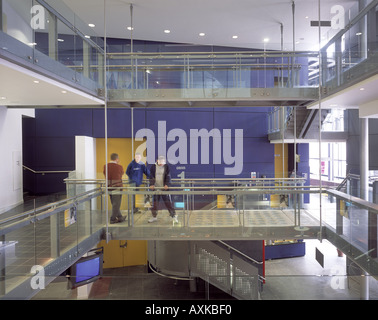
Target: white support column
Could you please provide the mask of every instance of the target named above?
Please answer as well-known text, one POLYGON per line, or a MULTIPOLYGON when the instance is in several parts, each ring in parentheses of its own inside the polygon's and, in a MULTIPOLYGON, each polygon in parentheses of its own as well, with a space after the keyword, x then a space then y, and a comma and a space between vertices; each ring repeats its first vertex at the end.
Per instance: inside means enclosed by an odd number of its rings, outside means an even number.
MULTIPOLYGON (((368 118, 360 118, 360 198, 368 201, 369 176, 369 127, 368 118)), ((369 300, 369 275, 365 272, 361 275, 360 288, 360 300, 369 300)), ((365 213, 368 214, 368 212, 365 213)))

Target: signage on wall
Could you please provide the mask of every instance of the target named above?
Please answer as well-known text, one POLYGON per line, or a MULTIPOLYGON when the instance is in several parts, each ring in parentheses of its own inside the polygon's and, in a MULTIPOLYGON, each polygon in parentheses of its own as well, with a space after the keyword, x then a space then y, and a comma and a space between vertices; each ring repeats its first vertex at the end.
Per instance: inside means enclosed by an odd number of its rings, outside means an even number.
POLYGON ((190 129, 188 134, 183 129, 175 128, 167 132, 166 121, 158 121, 158 131, 156 137, 153 130, 147 128, 143 128, 137 131, 135 136, 135 140, 144 142, 137 148, 136 152, 143 154, 147 153, 147 163, 154 163, 159 155, 165 155, 170 164, 183 166, 189 164, 210 164, 210 158, 212 158, 212 164, 224 164, 228 166, 224 168, 224 175, 238 175, 242 173, 243 169, 243 129, 234 129, 234 134, 232 129, 224 129, 222 130, 215 128, 208 130, 204 128, 200 129, 190 129), (210 137, 212 141, 212 149, 210 143, 210 137))

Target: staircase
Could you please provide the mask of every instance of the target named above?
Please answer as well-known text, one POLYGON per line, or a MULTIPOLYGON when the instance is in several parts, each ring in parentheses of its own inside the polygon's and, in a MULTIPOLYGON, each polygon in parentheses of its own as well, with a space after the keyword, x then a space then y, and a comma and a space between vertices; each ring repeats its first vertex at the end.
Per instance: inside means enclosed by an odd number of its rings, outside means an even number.
MULTIPOLYGON (((298 108, 295 110, 296 114, 296 118, 294 121, 294 109, 292 112, 288 120, 285 136, 292 138, 294 138, 294 132, 296 133, 296 139, 310 139, 317 138, 319 134, 319 109, 314 109, 298 108), (296 128, 294 127, 296 122, 296 128)), ((329 111, 323 109, 320 114, 321 118, 321 124, 325 120, 329 111)))
POLYGON ((258 270, 253 264, 260 263, 249 258, 234 250, 229 250, 229 247, 221 246, 218 242, 208 241, 193 241, 191 260, 191 275, 202 279, 232 296, 241 300, 257 300, 259 296, 259 279, 258 270))

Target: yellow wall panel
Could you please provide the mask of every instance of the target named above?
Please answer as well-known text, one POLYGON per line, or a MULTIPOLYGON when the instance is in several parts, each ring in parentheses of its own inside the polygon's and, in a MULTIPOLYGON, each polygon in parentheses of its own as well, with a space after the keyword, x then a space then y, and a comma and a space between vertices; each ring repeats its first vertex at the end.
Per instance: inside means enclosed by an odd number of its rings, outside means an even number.
MULTIPOLYGON (((108 155, 109 156, 105 157, 105 139, 101 138, 96 138, 96 165, 97 179, 105 179, 103 172, 105 163, 110 161, 110 155, 113 153, 117 153, 119 156, 120 162, 125 172, 129 163, 133 160, 135 152, 132 152, 132 147, 131 138, 107 138, 108 144, 108 155)), ((121 210, 127 210, 128 206, 128 196, 122 196, 121 210)), ((144 141, 136 141, 134 144, 134 151, 144 141)), ((108 202, 108 208, 111 209, 110 199, 108 202)), ((128 179, 126 173, 123 178, 128 179)))
POLYGON ((147 241, 143 240, 110 240, 107 244, 105 240, 102 240, 98 246, 104 248, 104 261, 103 268, 119 268, 129 266, 147 265, 147 241), (128 243, 125 245, 126 241, 128 243))
MULTIPOLYGON (((115 268, 138 265, 147 265, 147 241, 141 240, 127 240, 127 246, 124 246, 126 240, 112 240, 107 243, 103 241, 98 245, 104 247, 104 268, 115 268)), ((103 170, 104 166, 110 159, 110 155, 113 153, 118 153, 120 159, 120 163, 126 172, 128 164, 134 159, 134 152, 132 152, 131 138, 111 138, 107 139, 108 154, 105 158, 105 139, 97 138, 96 141, 96 160, 97 166, 96 170, 98 179, 104 179, 103 170)), ((121 210, 127 210, 127 196, 123 196, 121 206, 121 210)), ((134 142, 134 151, 138 146, 144 142, 134 142)), ((108 201, 110 211, 111 207, 110 201, 108 201)), ((123 179, 127 179, 127 175, 125 174, 123 179)))
MULTIPOLYGON (((275 156, 274 158, 275 174, 275 178, 288 178, 288 145, 286 144, 285 143, 283 147, 282 144, 275 144, 274 147, 274 152, 275 156)), ((271 206, 274 207, 279 207, 280 205, 280 195, 271 195, 271 206)))
POLYGON ((225 195, 217 195, 217 208, 226 208, 226 204, 227 196, 225 195))
POLYGON ((128 240, 127 242, 127 246, 124 250, 123 253, 123 262, 124 266, 146 265, 147 263, 147 241, 143 240, 128 240))

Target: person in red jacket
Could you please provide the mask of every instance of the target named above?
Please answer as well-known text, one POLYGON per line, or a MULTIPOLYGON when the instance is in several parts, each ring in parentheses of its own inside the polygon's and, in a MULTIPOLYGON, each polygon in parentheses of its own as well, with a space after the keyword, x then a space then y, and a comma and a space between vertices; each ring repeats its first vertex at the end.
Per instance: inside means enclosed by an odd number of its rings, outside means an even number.
POLYGON ((122 194, 112 194, 116 190, 122 190, 120 189, 115 189, 111 187, 116 187, 118 188, 123 186, 122 181, 122 177, 124 173, 124 168, 118 163, 120 162, 118 154, 112 152, 111 157, 111 161, 104 166, 103 172, 106 178, 106 165, 108 172, 108 180, 107 185, 109 189, 110 193, 109 193, 112 206, 112 214, 110 219, 110 223, 116 223, 124 221, 126 219, 122 215, 120 209, 122 198, 122 194))

